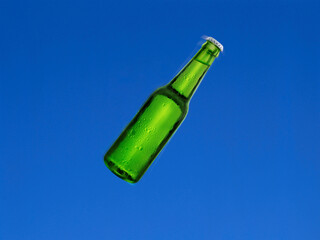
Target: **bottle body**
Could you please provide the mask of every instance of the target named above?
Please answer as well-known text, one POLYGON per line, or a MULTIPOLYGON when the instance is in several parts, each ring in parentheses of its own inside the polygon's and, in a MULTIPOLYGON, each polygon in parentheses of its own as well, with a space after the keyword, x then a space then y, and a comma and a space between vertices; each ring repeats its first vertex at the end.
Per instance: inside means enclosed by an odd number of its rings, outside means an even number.
POLYGON ((188 110, 188 103, 179 98, 173 90, 168 85, 155 91, 148 99, 136 115, 124 130, 106 154, 104 160, 108 168, 119 177, 131 183, 135 183, 141 178, 144 173, 185 118, 188 110))
POLYGON ((136 115, 107 152, 104 158, 105 163, 110 170, 115 174, 126 181, 132 183, 138 182, 142 176, 185 118, 187 113, 190 100, 213 61, 219 54, 222 48, 217 45, 218 42, 212 38, 208 38, 199 51, 175 77, 166 85, 156 90, 147 100, 136 115))

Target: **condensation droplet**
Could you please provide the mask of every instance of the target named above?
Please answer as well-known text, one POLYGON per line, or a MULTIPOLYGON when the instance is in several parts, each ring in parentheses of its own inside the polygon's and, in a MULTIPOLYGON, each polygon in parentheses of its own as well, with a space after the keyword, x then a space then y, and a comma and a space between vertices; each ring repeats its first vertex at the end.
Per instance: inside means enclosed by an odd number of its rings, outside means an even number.
POLYGON ((142 151, 144 149, 140 146, 138 146, 136 145, 135 147, 137 150, 142 151))

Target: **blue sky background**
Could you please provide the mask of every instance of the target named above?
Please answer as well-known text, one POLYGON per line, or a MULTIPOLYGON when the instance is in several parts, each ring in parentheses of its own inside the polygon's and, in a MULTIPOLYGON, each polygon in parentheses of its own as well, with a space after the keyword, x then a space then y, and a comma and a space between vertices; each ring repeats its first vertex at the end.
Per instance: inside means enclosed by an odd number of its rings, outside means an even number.
POLYGON ((320 239, 320 60, 319 1, 68 1, 25 1, 0 0, 0 239, 7 240, 100 239, 121 240, 134 239, 233 240, 320 239), (191 101, 189 114, 181 127, 138 184, 130 185, 114 176, 104 165, 103 158, 106 151, 147 98, 156 88, 169 82, 185 63, 201 47, 201 35, 213 36, 224 45, 225 50, 214 63, 191 101))

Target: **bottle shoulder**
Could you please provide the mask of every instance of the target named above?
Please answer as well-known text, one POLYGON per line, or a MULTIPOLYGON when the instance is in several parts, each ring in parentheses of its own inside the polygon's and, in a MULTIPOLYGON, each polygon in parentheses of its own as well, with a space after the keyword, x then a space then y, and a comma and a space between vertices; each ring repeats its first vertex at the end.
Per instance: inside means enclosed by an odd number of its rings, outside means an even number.
POLYGON ((175 102, 185 114, 187 114, 189 106, 189 100, 182 95, 181 95, 176 91, 174 89, 167 85, 164 86, 157 89, 152 93, 151 97, 155 97, 157 95, 162 95, 167 97, 175 102))

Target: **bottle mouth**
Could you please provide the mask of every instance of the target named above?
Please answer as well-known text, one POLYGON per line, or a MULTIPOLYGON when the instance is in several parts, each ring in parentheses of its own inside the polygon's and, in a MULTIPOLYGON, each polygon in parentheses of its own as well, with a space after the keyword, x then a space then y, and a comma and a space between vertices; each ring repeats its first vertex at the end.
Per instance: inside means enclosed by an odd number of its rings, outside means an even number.
POLYGON ((223 49, 223 45, 215 39, 211 37, 205 36, 205 38, 204 36, 205 40, 209 41, 215 45, 215 46, 219 48, 222 53, 223 49))

